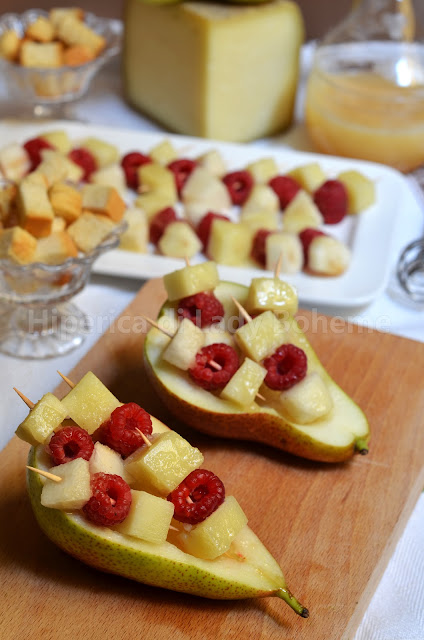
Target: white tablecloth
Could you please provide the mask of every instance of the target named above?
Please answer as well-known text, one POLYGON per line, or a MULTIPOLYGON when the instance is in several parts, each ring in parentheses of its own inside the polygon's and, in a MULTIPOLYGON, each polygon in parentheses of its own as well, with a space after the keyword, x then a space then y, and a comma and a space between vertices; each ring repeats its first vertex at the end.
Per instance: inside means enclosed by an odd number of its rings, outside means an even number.
MULTIPOLYGON (((424 640, 424 497, 422 494, 360 626, 353 640, 424 640)), ((83 345, 68 356, 45 361, 24 361, 0 355, 0 387, 3 401, 0 416, 0 450, 13 435, 15 427, 26 414, 26 409, 17 399, 12 387, 17 386, 35 400, 48 390, 52 390, 58 383, 57 369, 67 372, 73 367, 98 339, 99 335, 93 331, 87 337, 83 345)), ((74 109, 74 116, 79 119, 100 124, 147 131, 164 131, 159 126, 131 110, 122 99, 118 63, 110 63, 94 81, 90 92, 74 109)), ((103 329, 127 306, 141 285, 141 281, 93 276, 89 285, 74 300, 89 317, 101 317, 103 329)), ((422 310, 401 303, 387 292, 355 316, 346 316, 349 320, 375 327, 385 326, 394 334, 424 342, 424 315, 422 310)), ((424 202, 411 180, 411 198, 416 198, 421 203, 421 211, 416 206, 404 211, 400 217, 391 258, 394 265, 401 249, 408 242, 423 234, 424 224, 424 202)), ((295 131, 276 140, 280 144, 307 150, 300 125, 295 131)), ((265 148, 270 145, 269 139, 254 143, 265 148)), ((299 91, 298 115, 301 116, 302 95, 299 91)), ((334 309, 332 313, 341 315, 340 310, 334 309)))

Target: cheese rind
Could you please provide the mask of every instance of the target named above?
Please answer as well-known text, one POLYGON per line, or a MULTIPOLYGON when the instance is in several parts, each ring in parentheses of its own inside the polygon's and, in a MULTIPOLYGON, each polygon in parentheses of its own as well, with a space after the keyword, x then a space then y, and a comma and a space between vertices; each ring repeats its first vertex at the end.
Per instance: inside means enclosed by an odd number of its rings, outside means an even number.
POLYGON ((296 3, 285 0, 276 0, 258 5, 240 6, 231 4, 205 3, 192 1, 170 5, 154 5, 136 0, 127 0, 125 16, 124 69, 126 95, 131 104, 167 126, 171 130, 195 136, 242 142, 272 134, 287 127, 292 119, 298 74, 299 51, 304 35, 302 16, 296 3))

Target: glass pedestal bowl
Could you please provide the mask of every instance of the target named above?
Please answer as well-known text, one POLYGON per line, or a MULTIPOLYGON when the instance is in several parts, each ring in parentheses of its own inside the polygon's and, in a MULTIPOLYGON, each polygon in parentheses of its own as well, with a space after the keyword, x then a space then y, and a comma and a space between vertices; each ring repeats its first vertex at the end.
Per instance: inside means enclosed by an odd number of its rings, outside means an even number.
POLYGON ((127 224, 123 223, 113 229, 111 233, 91 252, 75 258, 70 258, 59 265, 49 265, 41 263, 32 263, 28 265, 18 265, 7 259, 0 259, 0 352, 14 357, 30 359, 42 359, 65 355, 82 344, 91 325, 85 314, 70 300, 83 289, 89 280, 92 264, 100 255, 118 245, 121 233, 125 230, 127 224))
MULTIPOLYGON (((6 99, 2 106, 2 116, 60 119, 73 119, 72 110, 72 103, 86 93, 94 76, 105 63, 120 52, 122 39, 122 21, 98 17, 91 13, 85 13, 84 21, 87 26, 105 38, 106 45, 100 55, 87 63, 76 66, 64 66, 57 68, 32 68, 23 66, 0 57, 0 96, 4 95, 6 99)), ((13 30, 22 38, 28 25, 41 16, 48 17, 48 12, 40 9, 32 9, 21 14, 7 13, 0 17, 0 37, 5 31, 13 30)))

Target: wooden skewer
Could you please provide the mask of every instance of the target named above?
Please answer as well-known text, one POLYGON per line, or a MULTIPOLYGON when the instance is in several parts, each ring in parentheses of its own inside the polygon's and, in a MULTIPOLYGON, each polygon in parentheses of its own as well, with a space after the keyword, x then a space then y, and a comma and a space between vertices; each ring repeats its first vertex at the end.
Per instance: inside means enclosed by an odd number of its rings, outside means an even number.
POLYGON ((25 467, 43 476, 56 482, 62 482, 63 478, 59 476, 43 470, 27 465, 25 467))
POLYGON ((277 280, 279 277, 279 276, 281 269, 283 254, 283 252, 281 252, 279 256, 279 258, 275 266, 274 272, 274 276, 277 280))
POLYGON ((71 388, 72 390, 75 386, 75 383, 74 383, 66 376, 59 371, 56 372, 62 377, 62 378, 71 388))
POLYGON ((135 429, 140 435, 147 446, 151 446, 152 444, 148 438, 141 430, 136 427, 136 429, 135 429))
POLYGON ((20 392, 17 388, 13 387, 13 389, 20 397, 28 407, 28 408, 32 409, 35 405, 32 401, 27 398, 22 392, 20 392))
POLYGON ((246 321, 246 322, 250 322, 252 321, 252 317, 249 314, 239 302, 232 296, 231 298, 234 303, 246 321))
POLYGON ((166 330, 159 326, 159 324, 155 322, 155 321, 144 315, 140 316, 145 319, 151 325, 156 328, 164 334, 173 339, 174 335, 174 334, 166 330))

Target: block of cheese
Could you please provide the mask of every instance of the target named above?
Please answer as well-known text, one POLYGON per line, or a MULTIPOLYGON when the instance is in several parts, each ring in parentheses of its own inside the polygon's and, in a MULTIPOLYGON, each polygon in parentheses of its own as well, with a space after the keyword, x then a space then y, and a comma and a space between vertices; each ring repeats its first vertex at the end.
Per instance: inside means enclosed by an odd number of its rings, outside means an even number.
POLYGON ((275 133, 287 127, 291 123, 298 76, 299 51, 304 35, 302 15, 296 3, 288 0, 274 0, 262 4, 245 6, 195 1, 173 4, 154 5, 136 0, 127 0, 125 15, 124 66, 125 87, 127 99, 136 108, 150 115, 173 131, 196 136, 239 142, 243 142, 275 133))

